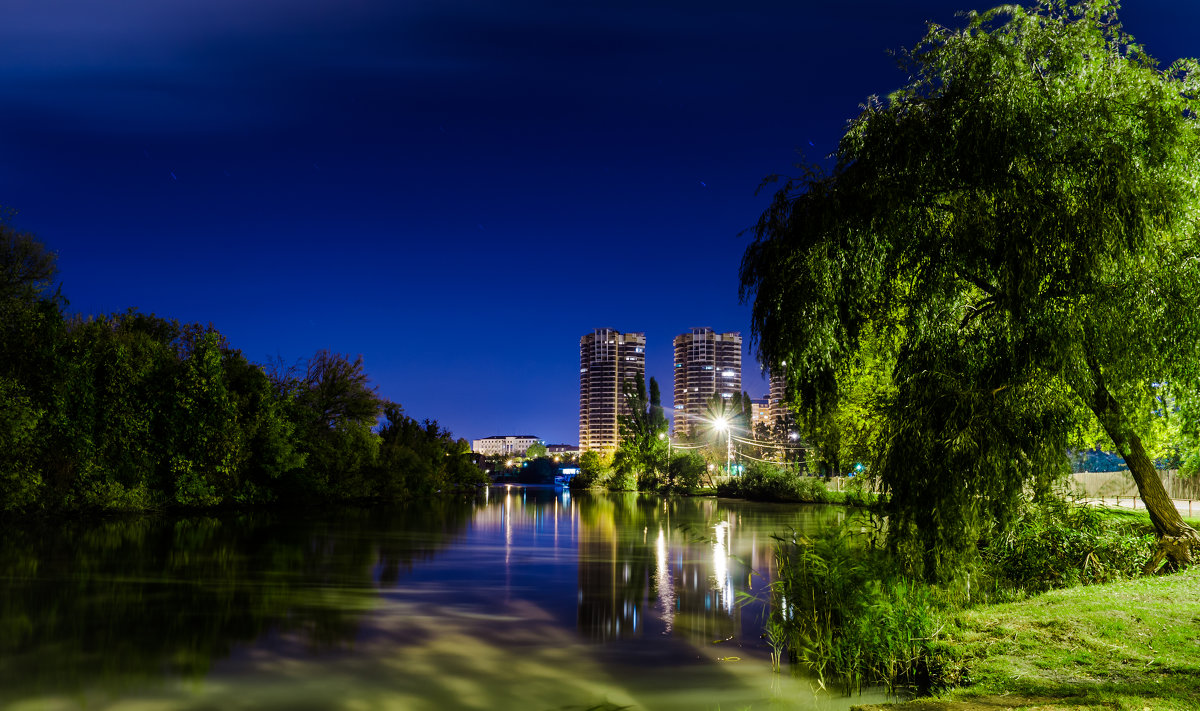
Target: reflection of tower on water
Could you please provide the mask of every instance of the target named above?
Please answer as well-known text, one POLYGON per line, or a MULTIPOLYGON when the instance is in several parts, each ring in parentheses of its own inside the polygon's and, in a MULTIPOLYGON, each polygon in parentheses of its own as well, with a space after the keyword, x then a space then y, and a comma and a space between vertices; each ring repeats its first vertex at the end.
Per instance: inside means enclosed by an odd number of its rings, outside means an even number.
POLYGON ((670 564, 670 557, 664 529, 660 525, 655 544, 655 574, 654 593, 658 603, 659 613, 665 624, 664 634, 671 634, 675 614, 676 598, 670 564))
POLYGON ((681 537, 677 540, 681 552, 676 558, 676 611, 673 622, 674 633, 701 644, 737 635, 741 627, 741 610, 734 603, 731 566, 729 557, 730 529, 728 522, 722 521, 709 528, 701 540, 689 541, 681 537))
POLYGON ((731 575, 729 568, 730 526, 729 521, 721 521, 714 526, 713 553, 713 572, 710 579, 711 589, 717 591, 716 602, 724 607, 731 615, 734 608, 734 599, 731 575))
POLYGON ((604 641, 640 637, 650 625, 651 631, 680 636, 701 644, 738 635, 741 629, 741 611, 735 603, 734 581, 739 564, 730 557, 734 525, 725 520, 700 530, 673 529, 667 512, 639 522, 645 535, 622 538, 617 532, 622 529, 612 518, 581 527, 579 539, 578 589, 578 623, 580 631, 590 639, 604 641))

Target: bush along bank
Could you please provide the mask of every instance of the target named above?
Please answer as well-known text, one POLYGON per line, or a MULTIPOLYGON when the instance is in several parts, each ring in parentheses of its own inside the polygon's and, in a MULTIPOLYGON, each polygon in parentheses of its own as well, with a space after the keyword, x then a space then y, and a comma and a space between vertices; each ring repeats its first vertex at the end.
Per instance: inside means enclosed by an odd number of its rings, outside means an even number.
POLYGON ((733 477, 718 484, 715 490, 719 496, 752 500, 791 503, 834 503, 863 506, 873 503, 875 498, 863 478, 852 478, 845 491, 830 491, 823 478, 810 476, 762 462, 751 462, 741 476, 733 477))
POLYGON ((927 693, 969 683, 977 660, 948 634, 960 615, 1005 603, 1019 602, 1046 591, 1136 578, 1152 551, 1153 536, 1134 522, 1062 501, 1028 503, 1005 535, 994 535, 981 546, 975 564, 952 579, 928 582, 911 574, 910 552, 885 549, 875 543, 883 538, 880 525, 857 520, 814 538, 786 537, 776 541, 777 576, 771 587, 773 617, 767 628, 782 644, 791 662, 850 693, 864 685, 882 684, 927 693))
POLYGON ((826 503, 832 499, 822 479, 802 475, 763 463, 753 462, 747 466, 742 476, 732 477, 718 484, 716 488, 719 496, 738 498, 760 501, 772 501, 796 503, 826 503))

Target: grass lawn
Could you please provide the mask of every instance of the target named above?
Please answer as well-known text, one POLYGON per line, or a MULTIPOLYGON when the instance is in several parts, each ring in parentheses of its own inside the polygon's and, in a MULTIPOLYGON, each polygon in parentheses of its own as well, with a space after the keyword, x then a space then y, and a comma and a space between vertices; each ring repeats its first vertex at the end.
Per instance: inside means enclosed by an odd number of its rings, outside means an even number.
POLYGON ((1063 697, 1081 706, 1111 704, 1113 709, 1200 711, 1200 569, 1176 575, 1138 579, 1120 583, 1055 591, 1025 601, 961 612, 952 628, 945 630, 950 642, 961 650, 976 686, 958 693, 965 695, 1012 692, 1040 696, 1063 697))
POLYGON ((1181 574, 1054 591, 1020 602, 983 607, 959 613, 942 632, 945 641, 959 653, 973 683, 935 698, 898 705, 893 708, 915 710, 1032 709, 1043 711, 1074 709, 1116 709, 1132 711, 1200 711, 1200 569, 1194 568, 1181 574))
MULTIPOLYGON (((1101 509, 1107 518, 1117 522, 1127 523, 1136 527, 1139 526, 1148 533, 1153 533, 1154 529, 1147 512, 1143 509, 1131 509, 1107 507, 1101 509)), ((1189 525, 1200 530, 1200 516, 1192 517, 1182 515, 1183 520, 1189 525)))

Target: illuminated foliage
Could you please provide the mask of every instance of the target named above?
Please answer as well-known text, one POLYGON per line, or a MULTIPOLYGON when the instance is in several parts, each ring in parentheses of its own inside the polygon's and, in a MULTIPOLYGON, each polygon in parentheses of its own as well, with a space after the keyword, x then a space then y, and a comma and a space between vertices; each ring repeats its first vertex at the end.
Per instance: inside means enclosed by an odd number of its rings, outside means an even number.
POLYGON ((639 489, 650 490, 658 487, 662 480, 666 465, 667 448, 666 437, 668 423, 663 410, 659 386, 654 378, 650 378, 650 390, 647 394, 644 376, 639 372, 636 381, 626 381, 623 385, 623 394, 628 412, 618 416, 620 444, 614 455, 614 489, 620 490, 639 489))
POLYGON ((1013 5, 970 16, 962 30, 934 26, 904 61, 911 81, 883 101, 871 98, 838 144, 835 167, 827 175, 815 169, 781 188, 759 222, 741 269, 743 298, 753 298, 753 329, 765 364, 787 363, 792 390, 811 419, 827 416, 842 405, 873 339, 882 338, 895 359, 888 388, 869 408, 880 424, 874 447, 874 469, 889 493, 888 510, 893 545, 917 544, 914 562, 928 573, 957 568, 989 525, 1007 522, 1026 485, 1043 486, 1065 471, 1067 447, 1094 425, 1130 465, 1173 566, 1186 563, 1194 536, 1166 497, 1142 442, 1162 394, 1194 392, 1200 377, 1200 177, 1200 70, 1192 59, 1161 69, 1117 24, 1115 3, 1100 1, 1073 6, 1058 1, 1031 11, 1013 5))

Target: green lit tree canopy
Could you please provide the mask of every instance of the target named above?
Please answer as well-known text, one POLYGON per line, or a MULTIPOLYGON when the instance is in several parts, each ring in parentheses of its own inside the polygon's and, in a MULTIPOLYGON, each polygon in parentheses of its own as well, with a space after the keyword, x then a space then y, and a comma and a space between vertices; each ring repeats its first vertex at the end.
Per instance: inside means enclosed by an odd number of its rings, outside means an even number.
POLYGON ((921 541, 926 566, 940 567, 967 553, 983 525, 1005 518, 1025 485, 1048 481, 1065 469, 1067 446, 1090 428, 1103 433, 1130 465, 1172 565, 1185 564, 1196 537, 1169 502, 1142 442, 1153 418, 1189 416, 1162 405, 1195 400, 1200 350, 1200 67, 1191 59, 1162 68, 1117 23, 1117 3, 1098 0, 1073 6, 1057 1, 1030 11, 1013 5, 970 16, 961 30, 933 25, 915 49, 901 56, 910 82, 884 100, 870 99, 845 132, 828 173, 813 169, 783 186, 759 221, 741 268, 742 296, 753 302, 753 332, 767 366, 788 362, 789 384, 810 417, 833 410, 863 362, 864 347, 892 358, 892 386, 871 405, 883 424, 876 441, 875 468, 889 492, 894 541, 921 541))
POLYGON ((642 488, 656 488, 660 482, 660 471, 666 467, 667 444, 665 440, 668 424, 661 402, 661 392, 656 380, 652 376, 648 395, 643 374, 639 372, 635 380, 623 382, 622 392, 626 405, 626 412, 618 416, 620 443, 614 455, 614 467, 621 476, 635 478, 642 488))

